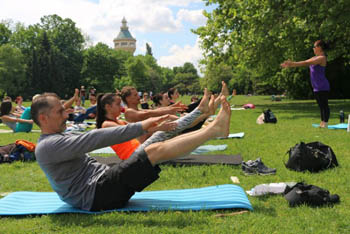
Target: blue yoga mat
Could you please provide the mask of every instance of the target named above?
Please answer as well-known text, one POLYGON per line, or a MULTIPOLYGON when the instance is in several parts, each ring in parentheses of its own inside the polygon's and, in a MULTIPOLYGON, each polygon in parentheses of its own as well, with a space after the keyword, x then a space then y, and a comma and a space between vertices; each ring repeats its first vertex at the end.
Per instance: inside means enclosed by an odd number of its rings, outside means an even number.
MULTIPOLYGON (((222 151, 226 149, 227 147, 227 145, 225 144, 223 145, 204 145, 200 146, 194 150, 191 154, 200 154, 209 152, 214 151, 222 151)), ((91 152, 89 153, 98 154, 103 154, 101 153, 110 154, 115 154, 115 153, 111 147, 106 147, 104 148, 98 149, 91 152)))
MULTIPOLYGON (((328 125, 328 129, 347 129, 348 125, 349 124, 343 123, 339 123, 341 124, 332 125, 328 125)), ((319 124, 312 124, 313 127, 319 127, 319 124)))
POLYGON ((170 210, 207 210, 240 208, 252 210, 253 209, 243 189, 236 185, 226 184, 201 188, 189 189, 154 191, 147 191, 136 193, 130 200, 126 207, 119 209, 97 212, 91 212, 75 208, 60 200, 58 196, 55 192, 13 192, 0 200, 0 215, 4 216, 15 215, 53 214, 62 213, 77 213, 94 214, 118 211, 151 211, 155 210, 159 211, 170 210))

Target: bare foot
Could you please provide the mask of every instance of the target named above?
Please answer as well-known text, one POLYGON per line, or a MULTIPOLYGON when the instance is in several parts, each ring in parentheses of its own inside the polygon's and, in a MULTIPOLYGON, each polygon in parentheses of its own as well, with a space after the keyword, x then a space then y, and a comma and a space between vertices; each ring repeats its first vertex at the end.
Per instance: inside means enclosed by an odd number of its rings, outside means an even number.
POLYGON ((215 98, 214 105, 214 106, 215 111, 218 107, 221 101, 222 94, 221 93, 215 98))
POLYGON ((208 113, 209 111, 209 93, 206 87, 204 90, 204 94, 201 101, 198 106, 198 110, 199 110, 204 114, 208 113))
POLYGON ((325 122, 323 121, 322 120, 319 126, 321 128, 325 128, 325 122))
POLYGON ((226 97, 228 97, 230 95, 226 84, 223 80, 222 83, 222 85, 221 94, 225 96, 226 97))
POLYGON ((208 115, 211 116, 209 115, 214 115, 216 110, 215 105, 215 99, 214 95, 211 95, 211 97, 208 105, 209 107, 209 111, 208 115))
POLYGON ((215 137, 227 137, 229 134, 230 123, 231 111, 230 105, 226 99, 225 95, 224 97, 223 95, 221 98, 221 108, 216 118, 215 119, 208 127, 214 133, 215 137))

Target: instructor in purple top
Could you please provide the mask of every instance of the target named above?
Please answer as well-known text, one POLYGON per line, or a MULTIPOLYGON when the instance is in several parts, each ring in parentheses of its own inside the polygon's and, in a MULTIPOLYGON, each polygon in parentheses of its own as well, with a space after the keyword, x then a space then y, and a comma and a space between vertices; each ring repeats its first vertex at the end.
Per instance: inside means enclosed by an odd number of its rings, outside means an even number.
POLYGON ((327 128, 329 116, 330 116, 330 111, 328 103, 328 99, 330 88, 329 83, 325 75, 325 69, 327 62, 327 58, 324 51, 328 48, 325 42, 321 40, 317 40, 314 44, 313 49, 315 56, 309 59, 304 61, 300 61, 296 62, 288 60, 282 63, 281 66, 283 68, 294 67, 309 66, 310 70, 311 83, 314 91, 315 97, 320 108, 321 116, 321 120, 320 127, 327 128))

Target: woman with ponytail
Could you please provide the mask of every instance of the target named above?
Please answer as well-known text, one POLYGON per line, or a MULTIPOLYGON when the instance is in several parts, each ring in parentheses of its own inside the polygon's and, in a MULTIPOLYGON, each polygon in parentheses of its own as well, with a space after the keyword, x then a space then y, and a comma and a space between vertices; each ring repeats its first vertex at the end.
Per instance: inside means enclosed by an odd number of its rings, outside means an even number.
POLYGON ((282 68, 294 67, 309 66, 310 70, 310 74, 311 82, 313 88, 314 94, 320 109, 321 116, 321 120, 320 127, 323 128, 327 128, 330 114, 330 111, 328 103, 328 99, 330 88, 329 83, 325 75, 325 70, 327 63, 327 59, 325 51, 329 48, 326 43, 321 40, 317 40, 313 46, 313 51, 315 56, 307 60, 303 61, 296 62, 288 60, 281 64, 282 68))
MULTIPOLYGON (((141 147, 142 149, 151 144, 169 139, 181 133, 185 129, 194 125, 206 118, 214 111, 214 97, 212 96, 209 103, 209 95, 206 89, 205 92, 205 97, 198 107, 190 113, 185 116, 180 118, 173 122, 165 122, 148 130, 148 132, 151 136, 142 143, 137 139, 133 139, 129 141, 111 146, 112 148, 120 159, 124 160, 130 157, 136 149, 141 147)), ((121 100, 120 96, 114 93, 107 93, 105 94, 99 94, 97 101, 97 109, 96 124, 97 128, 115 127, 128 124, 127 122, 119 119, 118 118, 121 112, 121 100)))

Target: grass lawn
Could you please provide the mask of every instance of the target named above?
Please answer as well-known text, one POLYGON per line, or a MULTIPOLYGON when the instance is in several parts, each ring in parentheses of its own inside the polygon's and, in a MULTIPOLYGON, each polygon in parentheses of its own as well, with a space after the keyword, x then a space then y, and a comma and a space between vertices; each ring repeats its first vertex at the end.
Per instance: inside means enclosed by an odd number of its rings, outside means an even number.
MULTIPOLYGON (((249 190, 256 185, 263 183, 301 181, 319 186, 339 195, 341 202, 333 207, 312 208, 305 206, 290 208, 283 196, 248 197, 255 211, 237 215, 222 217, 214 217, 219 213, 231 213, 235 210, 184 212, 111 213, 99 215, 68 214, 16 217, 0 217, 0 233, 51 233, 55 232, 64 233, 350 233, 350 202, 347 198, 350 194, 349 178, 350 172, 350 134, 343 130, 318 129, 311 126, 312 123, 319 123, 319 110, 314 100, 304 100, 300 101, 284 100, 280 102, 272 102, 269 96, 237 96, 230 101, 237 107, 247 103, 252 103, 256 105, 256 109, 232 111, 230 133, 245 132, 244 139, 211 140, 206 144, 228 144, 228 149, 217 153, 224 154, 241 154, 244 161, 261 157, 266 165, 277 169, 276 175, 264 176, 244 176, 239 166, 221 166, 223 165, 182 167, 162 166, 161 178, 145 190, 182 189, 232 183, 229 176, 237 176, 244 190, 249 190), (287 160, 287 150, 301 141, 308 142, 319 141, 332 147, 337 157, 340 166, 334 169, 324 171, 316 174, 295 172, 285 168, 283 162, 287 160), (262 111, 270 107, 278 119, 278 124, 257 125, 256 120, 262 111)), ((36 162, 28 163, 17 162, 12 164, 0 164, 0 193, 19 191, 52 191, 51 187, 36 162)), ((350 100, 330 100, 331 116, 329 124, 339 124, 339 110, 344 110, 346 114, 350 114, 350 100)), ((7 133, 0 135, 0 146, 12 143, 17 139, 24 139, 35 142, 40 133, 7 133)), ((5 125, 0 128, 6 129, 5 125)))

